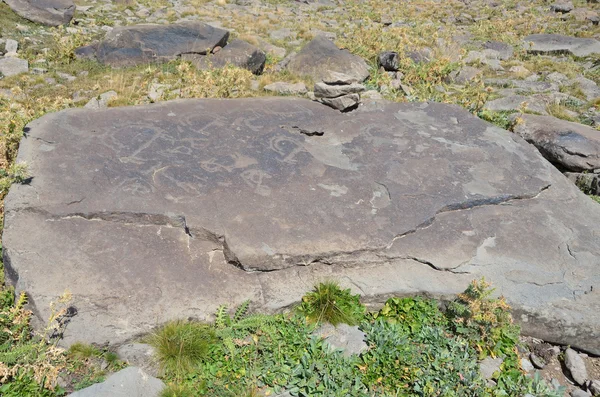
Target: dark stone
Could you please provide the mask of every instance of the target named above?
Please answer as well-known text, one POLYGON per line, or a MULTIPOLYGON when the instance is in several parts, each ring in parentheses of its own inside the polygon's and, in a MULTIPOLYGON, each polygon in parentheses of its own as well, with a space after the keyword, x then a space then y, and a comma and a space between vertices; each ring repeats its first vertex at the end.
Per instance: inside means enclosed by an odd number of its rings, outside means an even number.
POLYGON ((4 0, 7 5, 16 13, 22 17, 33 22, 51 26, 58 26, 68 24, 71 20, 74 14, 76 7, 72 0, 4 0))
POLYGON ((76 341, 121 344, 167 320, 177 318, 209 318, 224 301, 233 307, 250 298, 259 312, 277 311, 298 301, 317 281, 332 278, 378 305, 392 295, 421 294, 447 299, 464 290, 471 281, 485 276, 509 302, 525 334, 600 354, 600 317, 589 314, 599 312, 598 273, 600 206, 588 198, 519 136, 482 121, 461 108, 438 103, 393 103, 372 100, 346 115, 310 100, 273 97, 229 100, 181 100, 142 106, 101 109, 73 109, 49 114, 29 124, 16 161, 27 163, 33 179, 27 184, 14 184, 5 200, 3 251, 7 279, 31 297, 32 308, 43 324, 50 314, 49 304, 68 287, 79 312, 66 327, 64 345, 76 341))
POLYGON ((513 130, 529 142, 535 145, 548 160, 562 169, 576 172, 600 168, 600 131, 584 125, 563 120, 550 116, 541 116, 522 114, 513 128, 513 130))
POLYGON ((399 67, 399 60, 397 52, 389 51, 384 51, 378 55, 378 66, 383 67, 385 71, 397 71, 399 67))
POLYGON ((365 80, 369 77, 369 70, 368 66, 364 60, 358 56, 351 54, 348 50, 340 49, 331 41, 323 36, 317 36, 292 58, 287 65, 287 69, 294 73, 302 75, 307 75, 313 78, 315 82, 321 81, 329 76, 331 72, 341 73, 355 78, 357 82, 361 82, 365 80))
POLYGON ((89 45, 80 47, 76 49, 75 49, 74 53, 76 58, 79 59, 95 59, 99 43, 97 42, 96 42, 89 45))
POLYGON ((103 41, 98 45, 97 58, 99 62, 117 67, 123 67, 149 63, 158 63, 170 61, 183 54, 208 54, 217 46, 223 47, 227 42, 229 35, 228 31, 199 22, 183 22, 178 24, 164 25, 158 25, 148 24, 117 27, 108 33, 103 41))
POLYGON ((187 54, 181 58, 191 61, 198 69, 222 68, 229 64, 249 70, 256 75, 261 74, 264 69, 266 58, 265 53, 256 47, 242 40, 234 39, 217 53, 209 55, 187 54))

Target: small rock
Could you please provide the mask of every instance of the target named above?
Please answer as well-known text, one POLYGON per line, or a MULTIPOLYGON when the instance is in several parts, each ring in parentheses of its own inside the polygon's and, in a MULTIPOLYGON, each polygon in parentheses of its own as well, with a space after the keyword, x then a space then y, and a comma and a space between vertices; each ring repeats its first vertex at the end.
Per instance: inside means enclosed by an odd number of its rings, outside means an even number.
POLYGON ((10 39, 6 39, 4 42, 5 48, 4 50, 6 54, 6 56, 16 55, 18 48, 18 43, 16 40, 10 39))
POLYGON ((571 374, 574 381, 579 385, 584 385, 588 378, 587 370, 584 362, 577 352, 570 348, 565 351, 565 365, 571 374))
POLYGON ((284 29, 280 29, 272 31, 271 31, 269 35, 272 40, 282 41, 285 40, 295 40, 297 35, 296 32, 295 32, 288 28, 282 28, 284 29))
POLYGON ((362 94, 362 98, 375 100, 379 100, 383 99, 383 96, 376 90, 370 90, 368 91, 367 91, 362 94))
POLYGON ((515 65, 517 66, 512 66, 509 70, 509 72, 514 74, 520 77, 524 77, 529 75, 531 74, 530 70, 521 65, 515 65))
POLYGON ((463 66, 459 71, 455 71, 451 73, 449 77, 451 82, 459 84, 465 84, 475 79, 483 72, 479 69, 469 66, 463 66))
POLYGON ((520 361, 522 369, 527 372, 531 372, 535 370, 535 369, 530 360, 526 358, 522 358, 520 361))
POLYGON ((568 81, 568 77, 561 73, 557 72, 554 72, 547 75, 546 78, 547 81, 552 82, 558 84, 563 84, 568 81))
POLYGON ((384 51, 378 55, 378 66, 383 68, 386 71, 397 71, 399 67, 399 60, 397 52, 389 51, 384 51))
POLYGON ((492 49, 498 53, 497 59, 502 60, 507 60, 513 57, 514 53, 514 49, 512 46, 502 42, 494 41, 489 41, 483 44, 484 49, 492 49))
POLYGON ((320 82, 314 84, 314 93, 317 98, 334 98, 345 95, 355 93, 359 93, 365 91, 365 86, 361 84, 355 83, 348 85, 330 85, 320 82))
POLYGON ((84 107, 86 108, 95 109, 105 108, 108 107, 108 103, 119 95, 114 91, 109 91, 100 95, 96 98, 92 98, 84 107))
POLYGON ((359 104, 360 98, 359 94, 350 94, 342 96, 335 98, 322 98, 321 102, 335 109, 342 111, 346 111, 350 110, 354 108, 359 104))
POLYGON ((28 60, 25 60, 13 57, 6 57, 4 58, 0 58, 0 75, 8 77, 28 72, 29 68, 28 60))
POLYGON ((566 13, 567 13, 571 12, 574 8, 573 3, 570 1, 562 1, 564 2, 559 2, 555 3, 551 6, 551 10, 555 12, 566 13))
POLYGON ((60 78, 67 81, 71 82, 77 79, 76 78, 76 77, 66 73, 60 72, 56 72, 56 75, 60 78))
POLYGON ((276 82, 264 86, 264 90, 268 92, 273 92, 282 95, 302 95, 307 93, 307 88, 305 84, 301 82, 297 83, 276 82))
POLYGON ((346 324, 339 324, 337 327, 330 324, 325 324, 315 331, 315 334, 323 338, 330 347, 334 349, 341 349, 346 357, 353 355, 353 354, 358 355, 369 348, 368 347, 364 340, 366 336, 357 326, 350 326, 346 324))
POLYGON ((165 91, 171 87, 168 85, 156 83, 152 83, 150 86, 148 94, 148 98, 152 101, 154 102, 161 99, 164 95, 165 91))
POLYGON ((542 369, 544 368, 546 364, 544 360, 540 357, 535 354, 536 353, 531 353, 529 358, 530 358, 531 363, 538 369, 542 369))
POLYGON ((579 86, 586 97, 587 100, 590 101, 594 100, 600 97, 600 89, 595 82, 582 76, 580 76, 573 80, 580 85, 579 86))
POLYGON ((492 378, 494 373, 500 370, 500 367, 504 360, 500 357, 495 358, 487 357, 479 363, 480 373, 483 378, 487 380, 492 378))

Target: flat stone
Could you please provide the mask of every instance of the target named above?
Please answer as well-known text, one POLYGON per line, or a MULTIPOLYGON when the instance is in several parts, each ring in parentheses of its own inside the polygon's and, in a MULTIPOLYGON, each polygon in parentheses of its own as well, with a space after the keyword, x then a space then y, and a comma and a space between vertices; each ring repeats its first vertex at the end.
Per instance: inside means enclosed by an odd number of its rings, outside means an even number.
POLYGON ((539 93, 553 91, 558 91, 560 87, 556 84, 551 82, 536 81, 516 80, 500 78, 493 78, 489 79, 485 79, 485 83, 489 85, 513 88, 515 88, 517 93, 539 93))
POLYGON ((164 25, 144 24, 128 26, 116 27, 107 34, 103 41, 98 44, 96 56, 99 62, 116 67, 132 66, 146 63, 167 62, 183 54, 196 54, 205 55, 218 46, 223 47, 227 42, 229 35, 228 31, 199 22, 182 22, 177 24, 164 25))
POLYGON ((495 358, 487 357, 479 363, 480 373, 483 378, 487 380, 492 378, 495 372, 500 371, 500 367, 503 362, 503 358, 499 357, 495 358))
POLYGON ((548 114, 546 110, 546 105, 543 101, 532 96, 515 95, 511 95, 505 97, 485 102, 484 109, 495 111, 522 111, 526 110, 545 115, 548 114))
POLYGON ((364 85, 356 83, 347 85, 332 85, 326 84, 322 82, 317 82, 319 83, 315 83, 314 89, 314 93, 317 98, 334 98, 349 94, 358 93, 364 92, 366 89, 364 85))
POLYGON ((7 5, 16 13, 22 17, 33 22, 51 26, 58 26, 68 24, 71 20, 74 14, 76 7, 72 0, 4 0, 7 5))
POLYGON ((571 54, 580 57, 586 57, 591 55, 600 53, 600 41, 590 38, 580 38, 567 36, 556 34, 535 34, 527 36, 523 40, 523 46, 529 53, 536 54, 547 54, 551 55, 558 54, 571 54))
POLYGON ((596 225, 600 224, 600 206, 582 193, 531 146, 518 136, 483 121, 459 107, 436 103, 397 103, 370 101, 351 113, 341 113, 316 102, 297 98, 268 97, 228 100, 176 100, 141 106, 92 110, 72 109, 48 114, 28 125, 27 135, 21 142, 17 162, 27 162, 32 178, 28 184, 14 184, 5 200, 3 251, 7 280, 30 296, 32 309, 43 325, 50 314, 49 304, 68 288, 78 313, 67 326, 63 345, 77 341, 121 344, 173 318, 210 319, 221 303, 233 307, 250 298, 259 312, 272 312, 293 305, 319 280, 334 279, 378 305, 393 295, 421 294, 449 299, 465 289, 472 280, 486 277, 507 299, 524 334, 600 354, 600 318, 589 314, 600 312, 598 260, 600 248, 596 225))
POLYGON ((27 60, 17 58, 13 57, 5 57, 0 59, 0 76, 8 77, 28 72, 29 68, 27 60))
POLYGON ((595 82, 582 76, 580 76, 573 80, 579 85, 579 86, 588 101, 592 101, 596 99, 600 98, 600 89, 595 82))
POLYGON ((600 380, 592 380, 589 385, 589 389, 591 392, 593 396, 599 396, 600 394, 600 380))
POLYGON ((348 94, 341 96, 333 98, 320 98, 320 101, 324 104, 338 110, 342 111, 346 111, 355 108, 360 103, 360 98, 359 94, 354 93, 352 94, 348 94))
POLYGON ((476 79, 482 74, 482 70, 469 66, 463 66, 460 70, 452 73, 449 77, 449 81, 459 84, 466 84, 476 79))
POLYGON ((369 77, 369 69, 367 64, 363 59, 358 56, 351 54, 348 50, 340 49, 331 41, 323 36, 317 36, 290 60, 286 67, 292 72, 301 75, 306 75, 312 77, 315 82, 321 81, 332 72, 342 73, 353 77, 357 82, 361 82, 365 80, 369 77))
POLYGON ((570 1, 564 1, 564 0, 555 3, 551 5, 551 10, 555 12, 564 13, 568 13, 572 11, 573 11, 574 7, 572 2, 570 1))
POLYGON ((513 57, 514 53, 514 48, 510 45, 502 42, 494 41, 488 41, 483 44, 483 48, 493 50, 498 53, 497 59, 502 60, 507 60, 513 57))
POLYGON ((315 335, 324 339, 326 344, 330 346, 334 350, 342 350, 345 357, 348 357, 352 355, 358 355, 367 350, 368 346, 365 341, 366 334, 360 330, 358 326, 350 326, 346 324, 339 324, 336 326, 329 324, 322 324, 314 333, 315 335))
POLYGON ((564 359, 565 365, 569 371, 573 379, 578 385, 582 386, 586 383, 588 379, 588 375, 585 363, 581 356, 574 350, 569 347, 565 352, 564 359))
POLYGON ((513 127, 514 132, 536 146, 549 161, 563 169, 571 171, 582 171, 600 168, 600 131, 584 125, 563 120, 550 116, 540 116, 524 114, 519 116, 519 120, 513 127))
POLYGON ((530 357, 530 361, 536 369, 543 369, 546 365, 546 364, 543 358, 538 356, 534 353, 531 353, 529 359, 530 357))
POLYGON ((234 39, 217 53, 209 55, 189 54, 182 55, 182 59, 191 61, 193 65, 200 69, 222 68, 229 64, 238 67, 246 69, 257 75, 262 73, 266 60, 266 54, 256 47, 240 39, 234 39))
POLYGON ((347 85, 357 83, 359 82, 359 78, 342 73, 338 72, 328 71, 325 75, 322 80, 325 84, 334 85, 347 85))
POLYGON ((161 380, 151 376, 146 373, 141 369, 136 367, 128 367, 120 371, 111 375, 104 382, 96 384, 75 392, 69 395, 71 397, 158 397, 165 386, 161 380))
POLYGON ((300 83, 275 82, 264 86, 264 91, 271 92, 283 95, 302 95, 307 93, 307 88, 305 84, 300 82, 300 83))

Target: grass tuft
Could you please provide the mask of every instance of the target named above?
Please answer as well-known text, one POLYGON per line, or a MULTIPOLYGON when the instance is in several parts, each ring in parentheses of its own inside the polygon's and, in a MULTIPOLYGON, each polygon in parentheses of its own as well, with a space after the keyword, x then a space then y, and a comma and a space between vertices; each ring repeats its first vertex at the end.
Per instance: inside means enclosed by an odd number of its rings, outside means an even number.
POLYGON ((203 360, 207 357, 211 346, 216 343, 217 339, 214 329, 208 325, 202 323, 190 321, 173 321, 166 324, 149 336, 145 342, 153 346, 156 351, 156 359, 160 363, 161 369, 167 376, 174 376, 178 378, 191 371, 203 360))
POLYGON ((313 323, 318 323, 327 322, 333 325, 344 323, 350 325, 356 325, 364 318, 365 309, 360 303, 359 295, 353 295, 349 289, 342 290, 337 283, 329 281, 316 285, 314 289, 303 297, 297 312, 306 317, 307 321, 313 323))

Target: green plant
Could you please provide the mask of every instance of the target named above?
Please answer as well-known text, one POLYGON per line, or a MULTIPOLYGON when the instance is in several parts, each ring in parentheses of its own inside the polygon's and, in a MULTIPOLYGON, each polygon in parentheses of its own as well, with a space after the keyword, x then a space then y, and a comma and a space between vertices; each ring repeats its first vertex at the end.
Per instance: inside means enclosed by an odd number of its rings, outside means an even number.
POLYGON ((371 390, 402 396, 477 396, 482 390, 483 382, 479 375, 475 352, 470 348, 466 340, 454 337, 441 327, 424 326, 411 335, 401 323, 391 323, 380 317, 374 323, 363 326, 370 349, 361 357, 362 361, 360 368, 364 375, 364 381, 371 390))
POLYGON ((161 327, 144 340, 154 347, 156 352, 156 358, 162 370, 166 375, 180 378, 197 367, 199 363, 207 357, 212 344, 217 343, 217 339, 214 329, 206 324, 190 321, 171 321, 161 327))
POLYGON ((407 297, 405 298, 391 298, 387 300, 382 309, 373 314, 374 319, 383 318, 388 322, 398 324, 406 334, 413 334, 418 332, 425 326, 437 326, 445 328, 446 324, 446 318, 438 308, 438 304, 435 300, 429 299, 407 297))
POLYGON ((365 312, 365 307, 361 304, 359 295, 353 295, 349 289, 341 289, 337 283, 329 281, 327 282, 319 283, 312 291, 303 296, 300 306, 298 306, 297 311, 306 318, 308 322, 315 323, 328 322, 334 325, 342 323, 353 325, 358 324, 364 316, 365 312))
POLYGON ((514 354, 515 346, 518 340, 519 328, 513 322, 509 310, 510 308, 503 297, 495 299, 490 297, 494 290, 490 288, 490 284, 483 279, 474 280, 465 291, 449 304, 447 312, 452 330, 455 334, 466 338, 477 351, 482 358, 488 355, 497 356, 505 356, 514 354))

